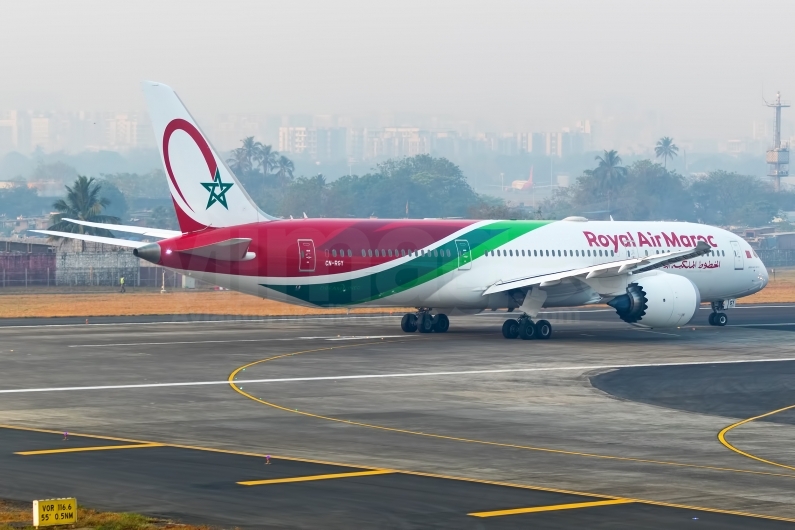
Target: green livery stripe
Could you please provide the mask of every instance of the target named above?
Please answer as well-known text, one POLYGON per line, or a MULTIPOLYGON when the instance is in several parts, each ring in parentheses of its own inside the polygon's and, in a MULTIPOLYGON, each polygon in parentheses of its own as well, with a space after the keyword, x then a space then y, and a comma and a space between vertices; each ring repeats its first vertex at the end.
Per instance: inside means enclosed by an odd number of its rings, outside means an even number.
MULTIPOLYGON (((261 284, 263 286, 315 305, 323 307, 357 305, 402 292, 441 277, 459 267, 458 251, 456 239, 437 247, 438 257, 432 252, 412 259, 389 269, 357 278, 335 282, 305 285, 281 285, 261 284)), ((457 240, 465 240, 469 243, 471 260, 475 260, 513 240, 553 221, 498 221, 472 230, 459 236, 457 240)))

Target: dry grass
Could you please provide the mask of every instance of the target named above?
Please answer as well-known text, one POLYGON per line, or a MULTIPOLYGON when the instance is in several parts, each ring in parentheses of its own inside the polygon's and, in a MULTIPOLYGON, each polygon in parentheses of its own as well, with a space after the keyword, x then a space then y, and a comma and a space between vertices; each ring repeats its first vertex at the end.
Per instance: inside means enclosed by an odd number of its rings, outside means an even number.
POLYGON ((775 280, 773 274, 769 271, 770 280, 766 288, 753 295, 741 299, 740 302, 744 304, 761 303, 791 303, 795 302, 795 269, 776 269, 775 280))
MULTIPOLYGON (((206 291, 194 292, 178 291, 162 294, 158 292, 98 293, 41 293, 9 294, 0 296, 0 318, 41 317, 75 317, 183 314, 257 316, 335 314, 347 314, 347 309, 315 309, 291 305, 230 291, 206 291)), ((384 312, 378 309, 356 309, 352 313, 384 312)))
MULTIPOLYGON (((201 526, 185 525, 144 516, 139 514, 125 513, 100 512, 91 509, 78 507, 77 525, 65 525, 51 527, 56 529, 75 528, 91 528, 97 530, 161 530, 170 529, 191 530, 210 530, 210 526, 201 526)), ((33 530, 32 521, 32 503, 11 502, 0 500, 0 530, 18 530, 22 528, 26 530, 33 530)))
MULTIPOLYGON (((41 317, 82 317, 180 314, 256 316, 310 315, 345 314, 346 309, 319 309, 300 307, 229 291, 177 291, 161 294, 156 291, 139 291, 122 294, 114 292, 81 292, 71 293, 62 289, 43 292, 23 292, 0 295, 0 318, 41 317)), ((779 269, 764 290, 754 295, 741 299, 741 303, 795 303, 795 269, 779 269)), ((354 309, 352 313, 384 312, 382 309, 354 309)), ((400 309, 387 310, 399 313, 400 309)))

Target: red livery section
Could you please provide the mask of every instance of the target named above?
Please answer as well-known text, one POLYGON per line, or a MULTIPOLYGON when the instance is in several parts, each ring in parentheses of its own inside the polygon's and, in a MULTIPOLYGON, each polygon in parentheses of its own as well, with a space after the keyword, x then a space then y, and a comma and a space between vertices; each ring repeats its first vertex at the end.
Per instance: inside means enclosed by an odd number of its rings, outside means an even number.
POLYGON ((248 276, 271 277, 295 277, 318 276, 356 271, 395 260, 432 244, 476 222, 471 220, 397 220, 359 219, 355 220, 337 219, 300 219, 296 220, 281 220, 224 228, 206 230, 159 242, 161 249, 161 265, 188 270, 248 276), (234 262, 216 260, 179 252, 220 242, 234 238, 252 239, 248 251, 256 254, 256 260, 234 262))

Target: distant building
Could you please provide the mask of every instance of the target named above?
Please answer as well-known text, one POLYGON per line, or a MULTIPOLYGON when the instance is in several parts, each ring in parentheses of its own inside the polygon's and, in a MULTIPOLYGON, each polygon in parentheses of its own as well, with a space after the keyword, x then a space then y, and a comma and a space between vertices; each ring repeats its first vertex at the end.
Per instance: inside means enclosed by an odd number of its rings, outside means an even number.
POLYGON ((348 154, 347 143, 348 137, 346 128, 337 127, 332 128, 318 128, 316 131, 316 148, 315 159, 326 161, 342 160, 347 158, 348 154))
POLYGON ((279 127, 279 134, 278 151, 282 153, 291 154, 302 154, 306 152, 310 149, 310 145, 316 145, 316 137, 310 140, 310 130, 313 137, 314 135, 314 130, 306 127, 279 127))
POLYGON ((17 111, 6 111, 4 112, 0 112, 0 155, 18 149, 19 142, 18 129, 17 111))
POLYGON ((30 141, 33 148, 40 147, 46 150, 50 150, 50 118, 42 116, 37 116, 30 119, 30 141))

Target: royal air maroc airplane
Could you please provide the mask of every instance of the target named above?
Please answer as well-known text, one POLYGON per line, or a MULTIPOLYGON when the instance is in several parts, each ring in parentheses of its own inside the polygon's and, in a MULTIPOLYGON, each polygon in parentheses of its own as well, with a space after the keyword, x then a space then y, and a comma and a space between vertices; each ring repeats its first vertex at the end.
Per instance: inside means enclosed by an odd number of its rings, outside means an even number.
POLYGON ((261 212, 211 145, 174 91, 162 83, 144 82, 143 87, 180 228, 176 231, 71 220, 76 224, 133 234, 159 240, 148 242, 43 230, 39 233, 133 248, 137 257, 209 283, 256 296, 313 307, 416 307, 416 311, 404 315, 401 322, 403 332, 447 332, 450 315, 472 314, 491 309, 515 310, 517 317, 506 319, 501 330, 506 338, 550 339, 553 328, 547 320, 534 321, 542 309, 608 303, 625 322, 649 328, 677 327, 691 321, 701 302, 712 302, 709 324, 723 326, 728 321, 723 309, 733 307, 735 299, 760 291, 768 282, 767 270, 749 245, 733 233, 711 226, 679 222, 607 222, 571 217, 558 221, 427 219, 280 219, 261 212))

